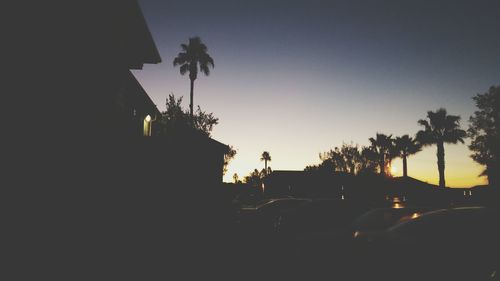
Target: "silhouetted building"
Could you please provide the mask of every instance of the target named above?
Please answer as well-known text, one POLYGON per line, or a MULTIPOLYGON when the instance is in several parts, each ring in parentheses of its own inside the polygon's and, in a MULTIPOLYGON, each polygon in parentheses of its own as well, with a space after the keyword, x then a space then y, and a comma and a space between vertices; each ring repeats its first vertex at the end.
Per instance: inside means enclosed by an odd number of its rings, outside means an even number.
POLYGON ((181 188, 188 189, 183 191, 186 195, 197 196, 201 193, 214 192, 214 189, 222 187, 223 177, 224 156, 229 150, 228 146, 217 141, 196 130, 186 126, 182 126, 174 129, 169 132, 164 136, 154 136, 143 141, 150 146, 150 152, 160 159, 160 175, 169 176, 162 180, 168 184, 175 183, 181 188))
POLYGON ((321 172, 299 171, 285 171, 275 170, 264 179, 264 195, 270 197, 288 195, 298 197, 325 197, 341 199, 346 197, 346 192, 352 184, 352 180, 350 176, 344 173, 336 172, 321 172))
POLYGON ((152 134, 154 122, 160 117, 160 113, 156 106, 147 94, 143 88, 131 72, 128 72, 124 80, 122 86, 114 95, 115 100, 113 108, 110 108, 110 114, 116 118, 116 123, 114 124, 114 128, 117 134, 125 136, 151 136, 152 134))
MULTIPOLYGON (((200 241, 200 236, 217 227, 210 228, 200 222, 214 223, 220 216, 211 198, 216 198, 217 186, 222 184, 223 161, 227 146, 195 132, 173 132, 164 138, 144 137, 150 135, 159 111, 130 71, 142 68, 144 64, 160 63, 161 59, 142 13, 136 0, 114 1, 74 1, 63 3, 40 2, 41 9, 34 9, 30 2, 23 11, 34 11, 42 20, 39 34, 18 33, 18 37, 27 37, 30 49, 24 54, 37 59, 24 64, 18 89, 11 95, 17 99, 3 105, 16 112, 11 115, 13 127, 8 130, 15 138, 6 159, 12 190, 19 191, 20 196, 11 200, 15 207, 10 216, 22 241, 12 241, 21 246, 15 250, 28 258, 19 263, 42 278, 65 279, 102 277, 109 279, 159 279, 203 253, 198 246, 209 245, 200 241)), ((38 30, 36 19, 29 19, 30 30, 38 30)))

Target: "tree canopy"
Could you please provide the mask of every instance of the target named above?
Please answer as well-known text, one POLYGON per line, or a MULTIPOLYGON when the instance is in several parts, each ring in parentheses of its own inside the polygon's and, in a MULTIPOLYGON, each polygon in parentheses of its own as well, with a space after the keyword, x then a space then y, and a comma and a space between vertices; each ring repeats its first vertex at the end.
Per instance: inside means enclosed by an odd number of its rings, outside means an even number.
POLYGON ((500 147, 500 86, 492 86, 487 93, 475 95, 473 98, 478 109, 470 118, 469 121, 468 135, 471 139, 469 149, 473 152, 471 156, 474 161, 486 167, 482 174, 488 176, 489 184, 495 183, 494 176, 500 173, 499 169, 500 147))

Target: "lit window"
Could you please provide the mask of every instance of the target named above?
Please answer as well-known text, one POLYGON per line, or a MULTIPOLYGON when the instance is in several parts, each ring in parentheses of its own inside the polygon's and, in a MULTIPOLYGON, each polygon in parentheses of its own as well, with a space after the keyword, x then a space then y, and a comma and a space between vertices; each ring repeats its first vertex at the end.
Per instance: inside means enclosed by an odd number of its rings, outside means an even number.
POLYGON ((146 136, 151 136, 152 122, 154 120, 152 120, 150 115, 148 115, 144 118, 143 127, 143 135, 146 136))

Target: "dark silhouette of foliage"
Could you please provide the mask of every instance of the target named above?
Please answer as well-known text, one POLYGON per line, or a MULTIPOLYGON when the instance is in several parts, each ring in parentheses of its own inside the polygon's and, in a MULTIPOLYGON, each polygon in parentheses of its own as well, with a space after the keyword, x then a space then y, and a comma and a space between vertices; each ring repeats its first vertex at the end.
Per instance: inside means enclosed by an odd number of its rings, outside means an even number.
POLYGON ((360 161, 360 157, 361 157, 358 145, 344 143, 341 148, 335 147, 334 149, 324 153, 320 154, 320 158, 323 162, 324 167, 328 165, 327 163, 332 166, 334 171, 350 173, 351 174, 355 174, 359 168, 360 161))
POLYGON ((268 169, 267 163, 269 160, 269 162, 273 161, 271 159, 270 153, 266 151, 264 151, 261 156, 260 160, 265 162, 265 166, 264 170, 266 174, 268 169))
POLYGON ((500 173, 500 166, 499 162, 500 154, 500 86, 492 86, 487 93, 475 95, 473 98, 478 109, 470 118, 469 121, 468 135, 471 139, 471 143, 468 148, 474 153, 471 156, 474 161, 486 167, 481 175, 488 176, 488 181, 490 185, 498 184, 496 178, 500 173))
POLYGON ((234 173, 233 176, 234 183, 236 184, 240 182, 239 179, 239 177, 237 173, 234 173))
POLYGON ((345 172, 353 175, 368 172, 372 172, 376 169, 377 161, 377 155, 371 147, 365 147, 359 148, 359 146, 352 143, 348 144, 344 143, 341 148, 336 147, 326 152, 320 153, 319 156, 322 161, 319 165, 314 165, 306 166, 304 170, 314 172, 318 171, 325 172, 345 172))
POLYGON ((261 173, 256 169, 254 169, 254 171, 247 176, 244 177, 244 182, 254 187, 258 187, 261 185, 262 181, 261 173))
POLYGON ((214 126, 218 124, 218 119, 211 113, 207 113, 198 106, 196 113, 192 118, 193 122, 190 122, 189 113, 184 111, 181 106, 183 97, 176 99, 172 93, 166 100, 166 111, 163 111, 161 116, 157 123, 157 129, 155 129, 159 135, 165 135, 171 129, 181 126, 190 126, 198 130, 207 136, 210 137, 214 126))
POLYGON ((378 156, 376 151, 374 147, 370 146, 366 147, 362 147, 361 149, 359 161, 359 167, 358 174, 370 174, 375 173, 378 165, 378 156))
POLYGON ((464 139, 466 136, 466 132, 460 128, 460 116, 448 115, 446 109, 442 108, 435 111, 427 111, 427 120, 422 119, 417 122, 425 129, 418 132, 416 138, 423 146, 437 145, 437 162, 439 174, 439 186, 443 188, 445 187, 445 159, 444 144, 447 143, 456 144, 459 142, 464 143, 464 139))
MULTIPOLYGON (((223 174, 224 176, 227 172, 227 168, 231 160, 235 157, 237 153, 236 149, 232 146, 230 144, 228 152, 224 155, 224 159, 223 174)), ((235 174, 236 176, 238 175, 236 174, 235 174)), ((234 178, 234 175, 233 176, 234 178)))
POLYGON ((189 72, 190 86, 190 116, 192 120, 194 115, 193 110, 193 104, 194 82, 197 78, 199 71, 204 74, 208 76, 210 73, 210 67, 214 68, 214 61, 211 56, 207 53, 208 49, 206 45, 203 43, 199 37, 193 37, 189 39, 188 44, 180 44, 182 50, 173 61, 173 66, 180 66, 180 74, 184 75, 189 72))
POLYGON ((392 160, 396 155, 396 151, 392 135, 388 135, 382 134, 377 133, 375 138, 370 138, 369 140, 371 143, 372 151, 376 154, 378 159, 379 173, 383 176, 390 175, 388 169, 392 160))
MULTIPOLYGON (((333 163, 331 159, 325 159, 318 165, 309 165, 304 168, 304 171, 313 172, 331 172, 335 171, 333 163)), ((320 156, 321 158, 321 153, 320 156)))
POLYGON ((403 162, 403 177, 407 177, 408 176, 407 169, 407 158, 411 155, 415 154, 420 151, 421 151, 422 147, 422 146, 417 140, 413 138, 408 135, 404 135, 400 137, 396 137, 394 141, 396 148, 397 156, 402 158, 403 162))
POLYGON ((272 169, 269 165, 266 170, 266 168, 265 168, 260 171, 261 177, 261 178, 265 178, 268 175, 272 173, 272 169))

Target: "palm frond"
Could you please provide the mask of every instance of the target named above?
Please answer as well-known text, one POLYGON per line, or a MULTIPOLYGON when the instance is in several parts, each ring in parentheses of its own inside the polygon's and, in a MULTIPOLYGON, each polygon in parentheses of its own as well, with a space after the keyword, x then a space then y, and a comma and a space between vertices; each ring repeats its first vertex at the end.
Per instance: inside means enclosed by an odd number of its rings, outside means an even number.
POLYGON ((189 64, 184 64, 182 65, 181 65, 180 69, 180 73, 181 75, 185 75, 188 72, 189 68, 189 64))

